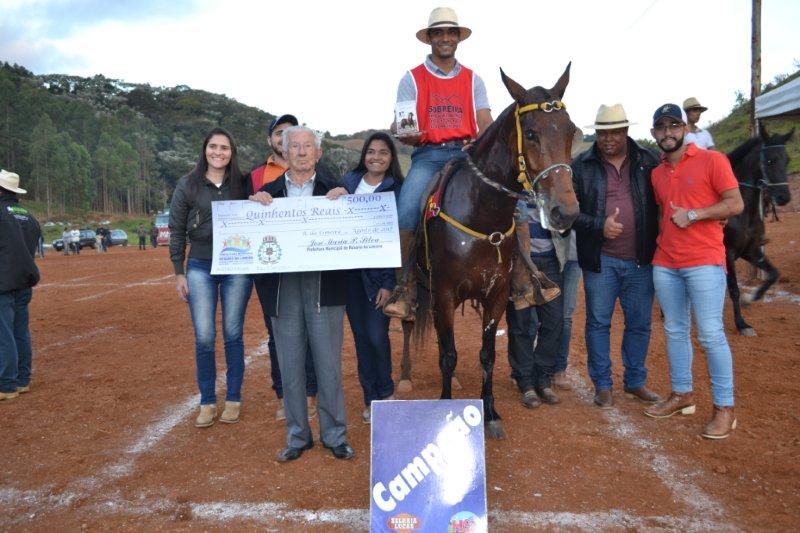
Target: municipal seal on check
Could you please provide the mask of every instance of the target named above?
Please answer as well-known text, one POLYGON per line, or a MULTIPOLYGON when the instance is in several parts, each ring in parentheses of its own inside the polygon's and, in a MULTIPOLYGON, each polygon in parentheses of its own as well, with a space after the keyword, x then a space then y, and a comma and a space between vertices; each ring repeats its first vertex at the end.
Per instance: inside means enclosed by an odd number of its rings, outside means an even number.
POLYGON ((282 253, 280 245, 277 243, 277 239, 273 236, 264 236, 257 253, 258 259, 262 264, 274 264, 280 261, 282 253))

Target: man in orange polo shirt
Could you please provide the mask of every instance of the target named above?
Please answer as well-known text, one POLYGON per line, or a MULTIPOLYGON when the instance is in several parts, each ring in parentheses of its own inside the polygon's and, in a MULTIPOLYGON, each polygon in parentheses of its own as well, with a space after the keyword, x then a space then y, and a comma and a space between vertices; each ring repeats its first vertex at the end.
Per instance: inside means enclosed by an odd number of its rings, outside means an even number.
POLYGON ((655 111, 651 133, 664 154, 660 165, 653 170, 651 178, 656 201, 661 208, 660 229, 653 264, 653 278, 656 294, 663 310, 672 388, 669 398, 645 410, 646 415, 655 418, 666 418, 678 413, 694 414, 695 403, 692 397, 692 365, 691 316, 695 319, 699 341, 706 353, 714 406, 712 418, 700 435, 710 439, 726 439, 737 424, 735 416, 732 357, 723 326, 723 312, 726 284, 722 220, 739 214, 744 208, 737 180, 725 155, 719 152, 698 149, 695 144, 683 142, 688 131, 686 115, 676 104, 665 104, 655 111))
MULTIPOLYGON (((283 155, 282 144, 283 131, 290 127, 298 125, 298 120, 294 115, 285 114, 275 118, 269 125, 267 143, 273 152, 262 165, 254 168, 245 178, 247 182, 248 194, 253 194, 259 191, 263 185, 272 182, 285 173, 288 167, 288 163, 283 155)), ((268 350, 270 355, 272 387, 280 401, 280 406, 276 413, 276 420, 285 420, 285 410, 283 402, 283 393, 282 378, 277 356, 277 352, 271 320, 266 310, 266 303, 269 298, 265 284, 265 274, 252 275, 262 309, 265 324, 268 331, 268 350)), ((307 349, 306 360, 306 374, 307 378, 306 389, 309 419, 316 414, 315 398, 317 394, 317 387, 316 376, 310 349, 307 349)))
POLYGON ((285 172, 288 167, 288 163, 283 156, 282 149, 282 137, 283 131, 289 127, 298 125, 298 120, 294 115, 286 114, 275 118, 269 125, 267 143, 273 152, 262 165, 255 167, 246 177, 251 194, 259 191, 262 186, 275 180, 285 172))

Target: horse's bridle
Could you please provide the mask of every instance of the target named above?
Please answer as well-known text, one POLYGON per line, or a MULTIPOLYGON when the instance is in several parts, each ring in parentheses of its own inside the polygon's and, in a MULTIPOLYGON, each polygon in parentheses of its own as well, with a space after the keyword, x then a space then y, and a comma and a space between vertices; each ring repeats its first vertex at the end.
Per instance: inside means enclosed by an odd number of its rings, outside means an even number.
POLYGON ((761 147, 759 155, 759 163, 762 174, 762 178, 755 184, 739 181, 739 187, 749 188, 758 190, 758 213, 760 221, 764 219, 764 192, 771 187, 784 186, 788 186, 788 181, 780 182, 770 182, 767 178, 768 175, 766 171, 764 153, 767 149, 776 148, 785 148, 785 144, 781 144, 777 145, 766 145, 761 147))
POLYGON ((550 102, 543 102, 528 104, 524 106, 516 105, 515 114, 515 118, 517 138, 517 157, 519 172, 517 179, 529 196, 535 196, 536 186, 540 179, 546 179, 550 172, 557 168, 565 168, 571 172, 571 167, 567 164, 563 163, 559 163, 549 166, 542 170, 532 181, 528 172, 523 149, 522 127, 520 118, 522 114, 539 110, 548 113, 561 110, 566 108, 565 104, 557 99, 550 102))
POLYGON ((564 103, 555 99, 554 101, 529 104, 524 106, 516 105, 515 114, 515 122, 517 137, 517 159, 519 172, 517 180, 523 187, 524 194, 519 193, 486 176, 467 154, 467 163, 471 170, 487 185, 516 199, 528 202, 539 200, 536 191, 536 187, 539 181, 548 177, 550 172, 556 169, 565 168, 571 173, 571 168, 568 164, 562 163, 553 164, 538 173, 534 179, 530 179, 523 150, 522 131, 520 116, 525 113, 540 110, 546 113, 567 109, 564 103))
POLYGON ((759 159, 759 163, 761 168, 762 174, 762 178, 760 181, 759 185, 764 188, 774 187, 779 186, 788 186, 788 181, 780 182, 771 182, 766 179, 768 175, 766 171, 765 162, 765 150, 773 148, 785 148, 785 144, 778 145, 767 145, 763 146, 760 150, 759 159))

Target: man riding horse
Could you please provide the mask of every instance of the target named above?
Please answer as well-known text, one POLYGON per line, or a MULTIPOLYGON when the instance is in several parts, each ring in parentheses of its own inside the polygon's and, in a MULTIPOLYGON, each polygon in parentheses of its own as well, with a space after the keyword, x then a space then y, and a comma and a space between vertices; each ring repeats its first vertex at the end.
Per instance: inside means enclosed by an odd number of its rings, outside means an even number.
MULTIPOLYGON (((430 14, 428 26, 416 32, 417 39, 431 46, 431 53, 424 62, 404 75, 398 87, 397 103, 415 101, 419 133, 398 136, 401 142, 414 147, 411 167, 406 177, 398 203, 398 217, 400 232, 402 262, 406 272, 398 271, 398 286, 384 309, 386 315, 412 321, 416 298, 415 268, 407 268, 422 210, 422 199, 436 173, 442 170, 448 161, 466 159, 465 146, 469 146, 493 121, 483 80, 471 70, 459 63, 454 57, 458 44, 471 35, 471 29, 459 25, 455 11, 450 8, 436 8, 430 14)), ((512 300, 518 309, 555 298, 559 289, 543 276, 542 283, 546 288, 543 294, 533 289, 531 275, 522 267, 515 270, 512 300)), ((519 225, 520 243, 530 248, 526 225, 519 225)), ((392 131, 396 131, 398 124, 392 123, 392 131)), ((534 268, 528 260, 528 266, 534 268)))

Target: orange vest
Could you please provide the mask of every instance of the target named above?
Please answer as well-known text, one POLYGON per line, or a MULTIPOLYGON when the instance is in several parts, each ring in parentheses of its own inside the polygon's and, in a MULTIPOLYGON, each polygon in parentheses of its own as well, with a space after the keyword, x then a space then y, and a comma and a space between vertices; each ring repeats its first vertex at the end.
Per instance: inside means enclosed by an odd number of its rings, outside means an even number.
POLYGON ((473 72, 462 65, 459 74, 452 78, 441 78, 431 73, 422 63, 411 71, 417 90, 416 110, 419 128, 423 133, 421 143, 439 143, 468 138, 478 138, 473 96, 473 72))

